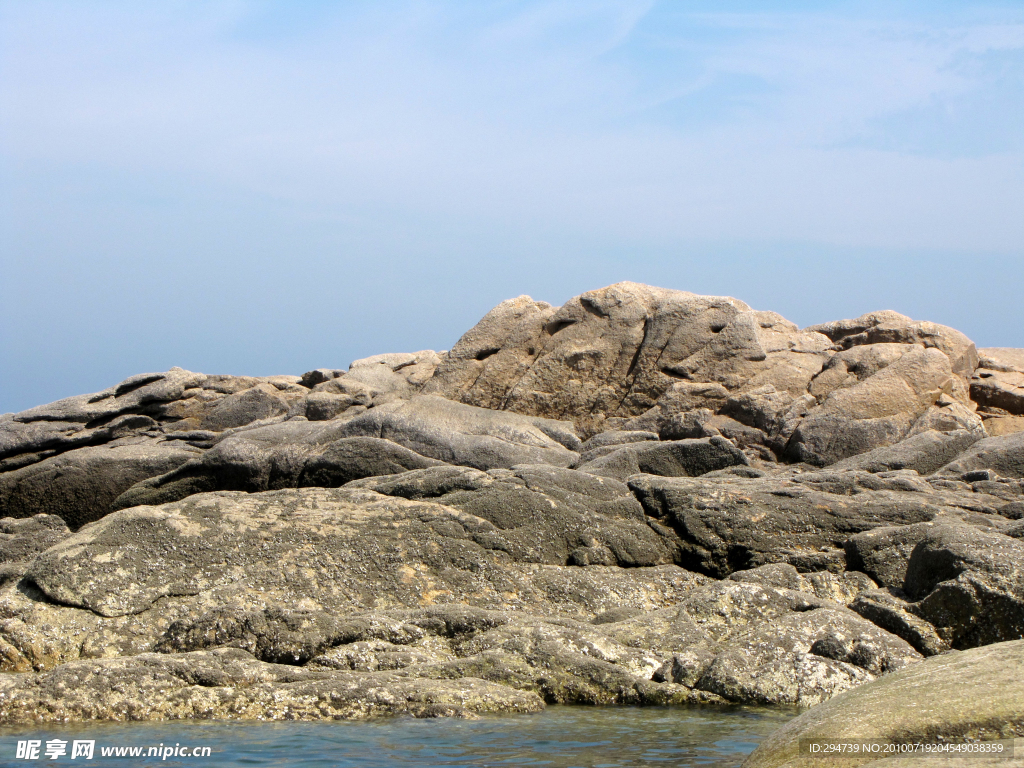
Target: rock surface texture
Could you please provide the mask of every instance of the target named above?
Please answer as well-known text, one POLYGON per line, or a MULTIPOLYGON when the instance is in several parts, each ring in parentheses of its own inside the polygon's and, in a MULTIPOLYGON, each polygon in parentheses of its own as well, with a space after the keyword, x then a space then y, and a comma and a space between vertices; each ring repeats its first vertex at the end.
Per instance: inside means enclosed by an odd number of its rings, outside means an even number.
MULTIPOLYGON (((982 349, 955 330, 886 311, 801 329, 772 312, 755 311, 741 301, 624 283, 579 295, 559 309, 523 296, 498 305, 448 351, 385 354, 296 376, 238 377, 172 371, 135 376, 109 389, 0 417, 0 722, 206 718, 318 719, 532 712, 549 703, 628 704, 758 703, 812 706, 811 715, 864 695, 882 712, 922 680, 979 674, 999 663, 1020 666, 1024 631, 1024 424, 1024 350, 982 349)), ((1004 711, 979 694, 971 722, 1004 711)), ((785 765, 783 753, 755 765, 785 765)), ((950 702, 962 692, 942 683, 950 702)))

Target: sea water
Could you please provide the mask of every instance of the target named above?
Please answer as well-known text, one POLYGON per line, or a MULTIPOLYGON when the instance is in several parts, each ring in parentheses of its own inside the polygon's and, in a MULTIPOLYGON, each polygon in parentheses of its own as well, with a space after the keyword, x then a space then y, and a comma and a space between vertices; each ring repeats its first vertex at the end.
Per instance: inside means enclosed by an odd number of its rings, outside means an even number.
POLYGON ((640 766, 738 766, 756 745, 797 713, 790 709, 744 707, 722 708, 629 708, 553 706, 536 715, 488 716, 476 720, 399 718, 354 722, 184 722, 52 725, 0 729, 0 766, 215 766, 229 768, 248 766, 282 766, 300 768, 382 768, 394 766, 542 766, 548 768, 613 768, 640 766), (64 753, 48 759, 46 749, 64 753), (92 759, 84 757, 92 741, 92 759))

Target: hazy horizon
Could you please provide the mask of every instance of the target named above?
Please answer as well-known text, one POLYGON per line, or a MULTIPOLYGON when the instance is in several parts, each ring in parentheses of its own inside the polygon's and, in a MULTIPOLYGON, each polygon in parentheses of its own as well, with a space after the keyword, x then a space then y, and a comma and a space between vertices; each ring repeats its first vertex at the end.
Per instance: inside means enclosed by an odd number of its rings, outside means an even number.
POLYGON ((623 280, 738 298, 804 326, 885 308, 952 326, 984 346, 1024 347, 1019 306, 1024 284, 1024 10, 1020 3, 582 2, 343 2, 71 3, 1 0, 0 5, 0 376, 0 414, 107 387, 133 374, 178 366, 208 373, 266 375, 348 365, 351 360, 382 352, 446 349, 497 302, 525 293, 557 305, 576 294, 623 280))

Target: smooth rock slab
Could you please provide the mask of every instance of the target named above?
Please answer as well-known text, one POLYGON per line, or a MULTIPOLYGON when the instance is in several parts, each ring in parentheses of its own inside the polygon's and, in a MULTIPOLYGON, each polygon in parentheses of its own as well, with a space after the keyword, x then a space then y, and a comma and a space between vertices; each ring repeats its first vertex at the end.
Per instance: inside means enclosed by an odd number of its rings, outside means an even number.
MULTIPOLYGON (((815 707, 785 725, 757 748, 743 764, 743 768, 810 768, 839 765, 855 768, 876 759, 872 757, 845 757, 841 759, 814 759, 800 755, 799 742, 805 740, 872 739, 912 742, 987 740, 1024 736, 1024 640, 991 645, 967 651, 944 654, 845 692, 815 707)), ((950 763, 957 765, 973 765, 974 758, 950 763)))

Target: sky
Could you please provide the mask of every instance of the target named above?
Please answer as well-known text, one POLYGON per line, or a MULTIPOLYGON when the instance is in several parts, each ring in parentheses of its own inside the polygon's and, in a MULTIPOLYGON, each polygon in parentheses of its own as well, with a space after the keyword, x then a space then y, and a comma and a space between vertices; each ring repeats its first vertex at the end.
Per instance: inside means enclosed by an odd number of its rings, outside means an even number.
POLYGON ((130 375, 178 366, 207 373, 296 374, 383 352, 447 349, 497 302, 523 294, 558 305, 574 295, 623 280, 738 298, 804 326, 885 308, 956 327, 981 346, 1024 346, 1024 2, 633 1, 412 1, 232 0, 140 2, 0 0, 0 413, 111 386, 130 375))

